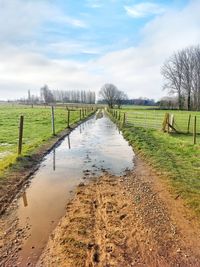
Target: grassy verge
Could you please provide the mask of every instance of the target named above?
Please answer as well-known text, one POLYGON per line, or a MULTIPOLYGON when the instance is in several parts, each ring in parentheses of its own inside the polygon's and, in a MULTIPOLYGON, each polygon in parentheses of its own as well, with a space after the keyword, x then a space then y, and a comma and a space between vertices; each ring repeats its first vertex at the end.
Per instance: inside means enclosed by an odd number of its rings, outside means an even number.
POLYGON ((124 128, 123 131, 125 137, 130 143, 135 151, 140 151, 143 156, 158 170, 166 174, 163 176, 167 179, 172 187, 174 193, 181 196, 185 201, 188 206, 194 210, 197 215, 200 216, 200 146, 196 145, 191 145, 183 138, 179 138, 179 135, 169 135, 160 131, 149 129, 140 128, 140 127, 129 126, 124 128))

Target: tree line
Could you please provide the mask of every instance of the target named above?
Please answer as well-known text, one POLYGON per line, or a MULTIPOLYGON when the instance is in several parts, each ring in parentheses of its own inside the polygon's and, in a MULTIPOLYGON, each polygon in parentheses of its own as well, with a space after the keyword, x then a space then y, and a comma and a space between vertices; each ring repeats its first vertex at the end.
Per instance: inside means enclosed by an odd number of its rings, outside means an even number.
POLYGON ((95 104, 96 100, 96 95, 94 91, 76 90, 50 90, 48 86, 44 85, 40 90, 40 96, 36 96, 31 94, 30 90, 28 90, 28 98, 22 98, 18 100, 17 101, 21 103, 30 104, 40 104, 42 103, 46 104, 55 103, 78 103, 91 104, 95 104))
POLYGON ((182 109, 186 108, 188 110, 200 110, 200 45, 196 46, 191 46, 176 52, 170 57, 166 60, 161 69, 161 73, 164 78, 164 84, 163 88, 168 90, 168 92, 176 95, 177 99, 178 108, 182 109))

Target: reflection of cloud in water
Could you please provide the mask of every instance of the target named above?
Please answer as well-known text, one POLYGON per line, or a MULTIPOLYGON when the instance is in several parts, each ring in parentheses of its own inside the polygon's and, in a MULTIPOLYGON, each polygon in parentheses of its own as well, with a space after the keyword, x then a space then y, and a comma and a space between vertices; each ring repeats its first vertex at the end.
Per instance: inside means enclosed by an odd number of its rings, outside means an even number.
POLYGON ((131 148, 118 131, 115 124, 105 117, 97 121, 94 116, 90 121, 84 123, 71 132, 58 147, 53 150, 50 154, 46 156, 38 171, 34 175, 30 187, 27 188, 25 193, 19 203, 17 212, 19 220, 19 224, 23 226, 24 222, 28 216, 31 227, 31 234, 26 241, 20 252, 24 259, 28 255, 31 261, 32 253, 31 244, 36 244, 41 247, 45 245, 50 233, 53 229, 52 220, 56 224, 60 218, 65 212, 66 203, 70 196, 69 191, 79 184, 85 173, 84 171, 89 170, 87 177, 101 174, 103 168, 108 171, 119 176, 126 168, 133 169, 133 152, 131 148), (41 239, 41 231, 42 233, 42 242, 41 239))

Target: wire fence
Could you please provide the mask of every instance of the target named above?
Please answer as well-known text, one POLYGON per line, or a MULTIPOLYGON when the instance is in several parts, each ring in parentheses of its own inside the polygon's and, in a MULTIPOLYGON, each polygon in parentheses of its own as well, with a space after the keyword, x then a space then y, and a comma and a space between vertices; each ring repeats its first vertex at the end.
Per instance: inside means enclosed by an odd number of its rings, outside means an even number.
POLYGON ((169 113, 163 110, 156 110, 138 111, 130 110, 126 111, 122 110, 112 110, 110 109, 108 110, 115 119, 120 123, 127 126, 142 127, 148 129, 154 129, 171 133, 176 133, 180 137, 181 134, 184 135, 184 139, 189 140, 190 144, 192 139, 194 144, 200 141, 200 112, 175 111, 169 113))
MULTIPOLYGON (((151 129, 155 129, 162 130, 163 128, 163 124, 165 117, 166 113, 152 112, 132 112, 128 111, 130 112, 126 112, 126 121, 127 125, 132 125, 138 127, 143 127, 151 129)), ((184 133, 186 134, 193 133, 194 129, 194 122, 196 119, 196 133, 200 135, 200 114, 190 114, 180 113, 176 112, 178 113, 169 113, 168 112, 170 120, 175 132, 180 133, 184 133)))
POLYGON ((18 155, 22 155, 23 156, 31 153, 42 144, 52 137, 58 134, 63 130, 72 127, 72 125, 86 118, 90 115, 96 110, 95 106, 82 106, 84 107, 78 106, 45 106, 34 106, 34 109, 30 106, 18 105, 2 105, 0 108, 0 172, 6 168, 15 161, 18 155))

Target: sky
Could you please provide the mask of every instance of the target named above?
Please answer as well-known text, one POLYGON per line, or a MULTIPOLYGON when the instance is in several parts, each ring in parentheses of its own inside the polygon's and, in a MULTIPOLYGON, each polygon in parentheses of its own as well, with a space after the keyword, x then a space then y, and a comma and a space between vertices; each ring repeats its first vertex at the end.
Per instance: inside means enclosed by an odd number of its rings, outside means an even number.
POLYGON ((162 89, 163 79, 160 73, 161 65, 174 52, 187 46, 200 44, 200 0, 152 0, 148 1, 128 0, 0 0, 0 99, 5 100, 26 97, 29 89, 32 94, 39 94, 40 88, 46 84, 52 89, 73 90, 90 90, 98 92, 105 83, 112 83, 128 94, 129 98, 145 97, 159 99, 168 93, 162 89))

